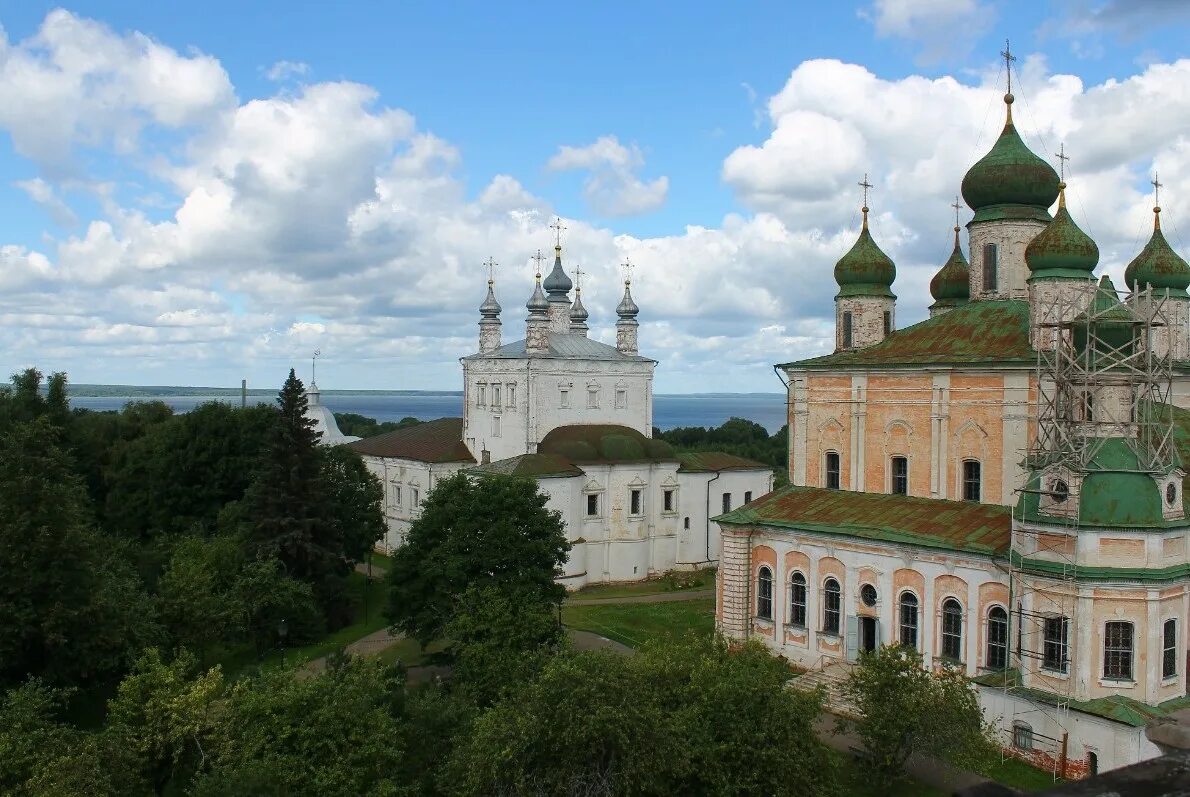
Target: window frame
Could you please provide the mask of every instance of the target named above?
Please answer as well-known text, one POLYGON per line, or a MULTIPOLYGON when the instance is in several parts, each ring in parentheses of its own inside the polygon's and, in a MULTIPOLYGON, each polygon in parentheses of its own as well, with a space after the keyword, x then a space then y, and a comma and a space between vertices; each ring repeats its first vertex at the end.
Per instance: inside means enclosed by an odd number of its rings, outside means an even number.
POLYGON ((772 570, 766 565, 761 565, 757 571, 757 587, 756 618, 764 620, 773 621, 773 581, 772 570))
POLYGON ((1007 669, 1008 664, 1009 638, 1009 619, 1007 610, 1003 606, 995 605, 988 609, 986 621, 987 622, 985 660, 985 667, 990 670, 999 671, 1007 669))
POLYGON ((982 464, 979 459, 962 459, 961 483, 963 500, 969 502, 982 503, 982 464), (971 473, 972 465, 975 474, 973 479, 971 473), (971 497, 973 491, 975 497, 971 497))
POLYGON ((601 517, 600 506, 599 493, 595 492, 587 493, 586 518, 597 518, 601 517), (594 506, 594 512, 591 511, 593 502, 594 506))
POLYGON ((981 263, 983 282, 983 291, 988 292, 998 292, 998 247, 996 243, 989 242, 983 245, 981 253, 981 263))
POLYGON ((641 517, 644 515, 643 498, 643 488, 633 487, 629 491, 630 495, 629 510, 630 517, 641 517))
POLYGON ((831 575, 823 581, 823 605, 821 634, 839 636, 841 632, 842 602, 842 592, 840 582, 831 575))
POLYGON ((904 455, 893 455, 890 459, 890 494, 899 495, 908 495, 909 479, 909 474, 908 457, 904 455), (898 475, 898 464, 902 465, 902 472, 898 475), (898 480, 902 482, 898 490, 898 480))
POLYGON ((892 326, 891 311, 885 310, 883 313, 883 333, 886 337, 890 335, 892 331, 892 326))
POLYGON ((570 390, 567 388, 559 388, 559 409, 570 409, 570 390))
POLYGON ((853 331, 853 312, 848 310, 842 312, 842 330, 841 334, 842 340, 842 348, 848 349, 853 347, 854 334, 853 331))
POLYGON ((617 388, 615 394, 614 407, 617 409, 625 409, 627 406, 627 391, 623 388, 617 388))
POLYGON ((1167 618, 1162 625, 1162 680, 1171 679, 1177 677, 1177 618, 1167 618))
POLYGON ((1031 751, 1034 749, 1033 744, 1033 729, 1029 724, 1021 721, 1015 721, 1012 726, 1012 746, 1016 749, 1024 751, 1031 751))
POLYGON ((668 513, 677 513, 676 500, 676 488, 665 488, 663 491, 663 512, 668 513))
POLYGON ((749 504, 752 500, 752 491, 745 491, 743 500, 743 504, 749 504))
POLYGON ((1043 617, 1042 628, 1042 650, 1041 669, 1055 673, 1064 674, 1068 673, 1069 665, 1069 618, 1062 616, 1043 617), (1051 636, 1056 629, 1056 636, 1051 636))
POLYGON ((963 643, 963 608, 961 602, 953 597, 948 597, 943 602, 941 608, 941 617, 942 631, 940 641, 940 658, 958 663, 962 663, 963 643))
POLYGON ((825 489, 832 489, 836 490, 841 489, 841 457, 839 453, 835 451, 829 450, 824 453, 823 485, 825 489), (832 469, 832 457, 834 466, 832 469), (832 485, 832 474, 834 483, 832 485))
POLYGON ((1105 621, 1103 633, 1103 651, 1102 676, 1104 680, 1112 681, 1135 682, 1134 660, 1135 654, 1135 624, 1131 621, 1105 621), (1126 631, 1126 639, 1120 635, 1113 641, 1113 631, 1121 633, 1126 631))
POLYGON ((898 640, 901 645, 915 650, 919 650, 920 620, 920 601, 915 593, 910 590, 903 590, 898 597, 898 640), (911 599, 911 603, 906 601, 906 597, 911 599), (907 637, 912 639, 908 642, 906 641, 907 637), (911 613, 911 617, 906 616, 911 613))
POLYGON ((800 571, 795 570, 790 576, 790 612, 789 625, 802 629, 806 628, 808 603, 807 598, 807 581, 805 575, 800 571))
POLYGON ((722 493, 722 513, 725 514, 732 511, 731 505, 732 497, 732 493, 728 492, 722 493))

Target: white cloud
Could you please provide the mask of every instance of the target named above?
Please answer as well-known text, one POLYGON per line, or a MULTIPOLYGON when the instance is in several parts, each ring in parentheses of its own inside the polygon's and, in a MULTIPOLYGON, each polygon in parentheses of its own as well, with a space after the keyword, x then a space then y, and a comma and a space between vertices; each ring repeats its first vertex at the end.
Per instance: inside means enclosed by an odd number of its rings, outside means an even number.
POLYGON ((78 222, 78 218, 74 211, 60 198, 53 185, 39 177, 17 182, 14 184, 24 191, 33 201, 44 209, 58 225, 65 227, 75 226, 78 222))
POLYGON ((286 60, 281 60, 276 62, 266 70, 265 75, 269 80, 276 82, 281 82, 295 78, 306 77, 310 71, 309 65, 303 62, 297 62, 286 60))
POLYGON ((554 171, 582 170, 589 173, 584 185, 584 196, 593 209, 601 215, 614 217, 637 215, 656 210, 664 204, 668 192, 669 182, 665 176, 646 182, 636 174, 644 165, 643 155, 635 144, 626 147, 614 136, 604 136, 585 147, 561 146, 556 154, 547 162, 547 169, 554 171))
POLYGON ((970 31, 986 30, 995 17, 990 3, 982 3, 977 0, 874 0, 871 6, 860 10, 858 16, 871 22, 878 36, 902 38, 916 43, 921 47, 919 61, 934 62, 946 58, 962 56, 969 52, 977 37, 970 35, 970 31))

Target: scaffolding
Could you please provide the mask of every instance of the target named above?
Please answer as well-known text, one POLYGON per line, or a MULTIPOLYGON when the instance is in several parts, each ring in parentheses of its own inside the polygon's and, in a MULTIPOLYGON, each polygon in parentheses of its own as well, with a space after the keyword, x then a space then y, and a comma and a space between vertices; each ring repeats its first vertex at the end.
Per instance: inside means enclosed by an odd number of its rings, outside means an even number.
POLYGON ((1148 289, 1133 294, 1124 301, 1106 281, 1089 291, 1058 290, 1048 303, 1035 300, 1036 396, 1037 433, 1025 455, 1026 471, 1047 476, 1026 482, 1013 512, 1009 580, 1009 636, 1013 638, 1018 678, 1004 678, 1005 705, 1012 708, 1006 731, 1012 748, 1019 749, 1027 727, 1030 750, 1048 754, 1055 778, 1065 773, 1074 674, 1070 662, 1078 659, 1076 621, 1079 597, 1076 562, 1081 519, 1077 490, 1107 440, 1123 440, 1135 455, 1136 471, 1153 474, 1166 470, 1173 457, 1172 424, 1172 361, 1168 346, 1155 345, 1166 318, 1165 297, 1148 289), (1025 518, 1025 508, 1033 502, 1053 520, 1038 524, 1025 518), (1033 728, 1039 720, 1057 731, 1046 735, 1033 728), (1045 569, 1025 567, 1026 560, 1045 562, 1045 569), (1043 701, 1034 689, 1047 694, 1043 701))

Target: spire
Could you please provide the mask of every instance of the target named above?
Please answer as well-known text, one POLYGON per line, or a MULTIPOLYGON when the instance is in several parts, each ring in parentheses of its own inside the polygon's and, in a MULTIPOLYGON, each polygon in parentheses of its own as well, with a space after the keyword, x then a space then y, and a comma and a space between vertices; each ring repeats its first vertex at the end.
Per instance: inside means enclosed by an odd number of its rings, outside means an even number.
POLYGON ((484 301, 479 308, 481 315, 485 318, 498 318, 502 308, 497 301, 494 295, 494 270, 497 265, 491 256, 484 264, 488 269, 489 275, 487 283, 487 294, 484 301))
POLYGON ((860 233, 854 245, 835 265, 834 277, 840 289, 838 296, 871 296, 894 297, 890 289, 896 275, 895 264, 880 248, 873 239, 868 224, 868 193, 872 186, 866 173, 863 181, 858 184, 863 190, 864 203, 861 209, 863 220, 860 233))
POLYGON ((581 279, 583 272, 580 267, 576 267, 575 274, 575 299, 569 314, 569 332, 586 336, 588 329, 586 322, 589 316, 581 300, 581 279))
POLYGON ((490 256, 484 264, 488 270, 487 293, 485 299, 479 309, 481 315, 479 339, 479 353, 486 353, 501 347, 501 322, 499 318, 501 307, 494 296, 494 271, 497 264, 490 256))
POLYGON ((1131 291, 1136 292, 1149 287, 1168 296, 1183 298, 1190 287, 1190 265, 1174 251, 1165 238, 1160 223, 1159 189, 1163 186, 1155 173, 1151 183, 1154 187, 1153 232, 1149 242, 1125 269, 1125 282, 1131 291))
POLYGON ((1075 223, 1066 206, 1065 197, 1066 182, 1060 181, 1058 185, 1058 208, 1051 222, 1028 243, 1025 252, 1026 264, 1031 274, 1030 280, 1041 278, 1090 279, 1099 259, 1099 250, 1094 241, 1075 223))
POLYGON ((547 316, 549 308, 549 303, 542 289, 541 276, 539 272, 535 277, 535 290, 526 304, 527 309, 530 311, 530 316, 547 316))
POLYGON ((930 307, 931 317, 938 315, 956 306, 967 303, 970 296, 970 278, 969 265, 963 254, 960 243, 959 226, 956 219, 954 229, 954 244, 950 258, 934 276, 930 283, 930 292, 935 301, 930 307))
POLYGON ((617 349, 624 354, 634 356, 638 355, 638 324, 636 317, 639 312, 639 308, 632 298, 630 289, 631 283, 631 273, 633 266, 627 257, 623 266, 625 271, 624 290, 624 295, 616 310, 618 317, 616 325, 617 349))
POLYGON ((549 314, 550 304, 542 290, 540 267, 542 256, 539 250, 535 258, 538 262, 534 291, 526 305, 529 312, 526 321, 525 349, 527 354, 541 354, 549 351, 549 339, 550 325, 549 314))
POLYGON ((634 318, 639 312, 639 308, 634 301, 631 295, 630 289, 631 281, 631 272, 634 267, 626 257, 625 263, 621 266, 625 269, 625 277, 624 284, 625 288, 623 297, 617 308, 617 314, 622 319, 634 318))

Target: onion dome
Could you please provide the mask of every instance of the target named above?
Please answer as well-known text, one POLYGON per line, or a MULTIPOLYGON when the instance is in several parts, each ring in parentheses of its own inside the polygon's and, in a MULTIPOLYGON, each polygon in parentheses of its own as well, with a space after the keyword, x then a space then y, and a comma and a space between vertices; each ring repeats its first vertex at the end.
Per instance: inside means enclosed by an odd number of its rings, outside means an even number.
POLYGON ((502 308, 497 301, 494 295, 493 280, 488 281, 487 295, 479 310, 483 318, 495 319, 500 313, 502 308))
POLYGON ((531 315, 545 315, 548 311, 549 307, 549 303, 542 289, 541 275, 537 275, 535 283, 535 290, 526 304, 526 306, 531 315))
POLYGON ((1014 96, 1010 93, 1004 97, 1007 107, 1006 122, 1002 132, 990 151, 969 169, 962 182, 962 193, 965 200, 975 213, 974 222, 1006 218, 1029 218, 1049 222, 1048 209, 1059 194, 1059 176, 1049 164, 1029 150, 1015 129, 1011 111, 1014 96))
POLYGON ((635 318, 639 312, 639 308, 634 301, 630 292, 630 281, 625 279, 625 290, 624 295, 616 310, 618 316, 622 319, 628 319, 635 318))
POLYGON ((581 288, 576 289, 575 299, 572 305, 569 316, 572 325, 583 324, 588 320, 589 315, 581 301, 581 288))
POLYGON ((895 264, 880 248, 871 236, 868 226, 868 217, 869 207, 862 207, 863 219, 861 233, 853 246, 836 264, 834 270, 834 278, 839 287, 838 297, 855 296, 877 296, 895 298, 890 289, 896 275, 895 264))
POLYGON ((1094 241, 1078 227, 1067 210, 1065 200, 1065 183, 1059 183, 1059 205, 1052 221, 1037 235, 1030 242, 1026 248, 1025 257, 1032 278, 1052 278, 1089 279, 1099 260, 1099 250, 1094 241))
POLYGON ((954 226, 954 247, 950 258, 934 276, 930 283, 930 291, 936 306, 951 306, 967 302, 970 296, 969 265, 963 254, 959 239, 959 226, 954 226))
POLYGON ((1074 346, 1079 353, 1084 352, 1089 348, 1093 349, 1095 355, 1092 359, 1099 368, 1117 364, 1122 357, 1132 353, 1135 343, 1134 333, 1137 319, 1133 312, 1119 300, 1119 296, 1109 276, 1104 274, 1086 310, 1075 319, 1072 325, 1074 346))
POLYGON ((1128 266, 1125 272, 1125 281, 1129 289, 1135 292, 1148 286, 1167 295, 1187 296, 1187 289, 1190 285, 1190 265, 1174 251, 1165 238, 1160 225, 1160 207, 1154 207, 1154 230, 1151 238, 1142 251, 1128 266))
POLYGON ((567 295, 574 285, 563 269, 561 261, 561 244, 555 246, 555 262, 551 271, 544 281, 543 285, 551 300, 568 300, 567 295))

